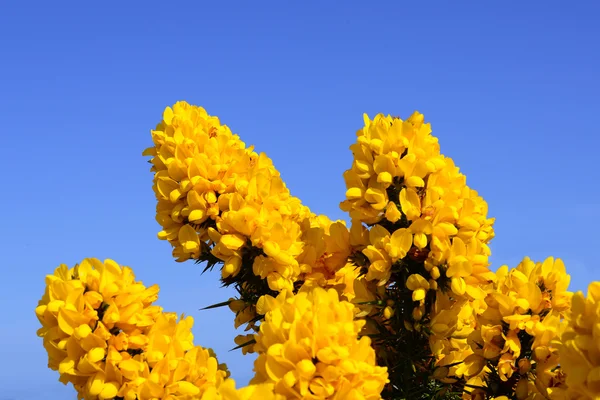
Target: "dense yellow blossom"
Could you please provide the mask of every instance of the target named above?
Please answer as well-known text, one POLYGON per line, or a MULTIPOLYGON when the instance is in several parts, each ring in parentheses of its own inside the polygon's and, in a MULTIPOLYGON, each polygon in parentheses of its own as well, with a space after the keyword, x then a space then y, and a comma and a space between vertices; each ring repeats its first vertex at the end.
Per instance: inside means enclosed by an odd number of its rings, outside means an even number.
POLYGON ((526 258, 515 268, 500 267, 495 274, 489 269, 490 241, 494 236, 493 219, 488 217, 488 204, 470 187, 452 159, 441 154, 439 143, 418 111, 405 120, 381 114, 365 119, 352 147, 353 163, 344 175, 347 190, 341 208, 349 213, 352 225, 313 213, 290 193, 270 158, 253 150, 216 117, 183 101, 165 109, 161 121, 152 132, 153 145, 143 153, 151 158, 159 239, 169 241, 175 260, 206 262, 209 269, 219 264, 222 284, 234 287, 239 296, 209 307, 227 306, 235 313, 234 326, 245 330, 233 340, 243 354, 257 353, 252 383, 239 389, 211 350, 194 345, 191 317, 165 312, 156 305, 158 286, 147 287, 135 280, 132 270, 109 260, 87 259, 72 268, 62 265, 46 278, 46 290, 35 311, 42 326, 38 331, 48 355, 48 367, 59 372, 61 382, 73 385, 82 400, 270 400, 303 399, 373 400, 382 398, 487 400, 600 400, 600 282, 590 284, 587 295, 568 293, 569 277, 562 261, 551 257, 540 263, 526 258))
POLYGON ((245 263, 249 263, 255 275, 266 280, 270 289, 276 291, 291 290, 301 274, 311 273, 321 265, 330 274, 345 264, 349 248, 342 239, 347 230, 342 223, 333 223, 326 218, 316 216, 296 198, 291 196, 271 160, 264 154, 258 154, 248 147, 226 125, 222 125, 217 117, 211 116, 202 108, 179 102, 164 111, 162 120, 152 132, 154 145, 143 153, 152 157, 154 176, 154 190, 157 200, 157 220, 163 228, 158 237, 167 240, 173 245, 173 254, 179 262, 189 259, 205 259, 207 252, 223 262, 222 275, 224 279, 236 278, 245 263), (326 249, 316 249, 324 239, 326 249))
POLYGON ((388 365, 397 380, 410 375, 415 381, 401 396, 413 396, 430 367, 430 350, 450 374, 462 373, 459 365, 471 350, 465 339, 474 331, 477 316, 487 309, 485 299, 495 279, 494 273, 489 270, 489 242, 494 236, 493 219, 487 217, 487 203, 473 190, 466 185, 466 178, 449 158, 441 154, 438 139, 431 135, 431 129, 420 113, 416 112, 406 120, 378 114, 372 120, 364 116, 365 126, 357 132, 357 142, 351 146, 354 159, 352 166, 344 175, 347 187, 346 200, 340 205, 352 218, 351 232, 368 231, 358 236, 368 239, 354 244, 351 258, 365 276, 356 277, 362 282, 355 286, 363 292, 353 300, 361 310, 359 315, 368 319, 367 331, 381 339, 374 344, 383 365, 388 365), (399 361, 416 352, 404 346, 415 346, 419 355, 414 361, 414 367, 399 361), (364 280, 376 282, 378 289, 369 284, 364 280))
POLYGON ((550 257, 543 262, 534 262, 527 257, 515 268, 511 269, 503 265, 496 273, 497 278, 493 290, 485 298, 487 306, 484 312, 477 316, 477 327, 467 338, 472 350, 454 372, 456 376, 470 378, 481 375, 486 382, 495 382, 488 387, 492 394, 509 394, 518 384, 518 398, 547 398, 556 390, 560 391, 564 385, 563 372, 557 368, 563 361, 559 362, 558 351, 555 341, 560 332, 560 322, 569 308, 571 295, 567 290, 570 279, 561 260, 550 257))
POLYGON ((451 159, 441 155, 437 138, 431 135, 430 125, 424 123, 423 115, 416 112, 405 121, 380 114, 371 121, 365 114, 365 126, 357 132, 358 141, 350 147, 354 156, 352 168, 344 173, 347 188, 346 199, 341 205, 357 223, 377 224, 370 230, 379 229, 371 237, 370 244, 362 251, 369 259, 367 279, 376 279, 382 286, 390 279, 394 263, 407 255, 424 260, 428 274, 423 279, 441 279, 457 295, 477 299, 483 296, 479 286, 489 283, 493 276, 488 269, 488 259, 490 252, 487 244, 494 236, 492 227, 493 219, 487 217, 487 204, 475 191, 466 186, 466 178, 459 171, 451 159))
POLYGON ((561 398, 568 398, 592 400, 600 399, 600 282, 594 282, 589 285, 586 298, 582 292, 576 293, 572 299, 572 305, 566 319, 560 339, 559 353, 561 366, 565 372, 569 395, 561 398))
POLYGON ((254 384, 238 389, 235 386, 235 382, 231 379, 227 379, 218 387, 211 387, 197 400, 285 400, 284 396, 274 393, 274 385, 269 383, 261 384, 254 384))
POLYGON ((301 292, 294 296, 284 292, 276 298, 266 298, 263 302, 268 310, 256 338, 256 348, 259 354, 255 364, 256 375, 252 383, 273 383, 276 393, 283 395, 287 398, 322 399, 378 399, 387 379, 387 369, 375 366, 375 353, 370 344, 370 339, 364 336, 358 340, 358 334, 365 322, 354 319, 354 307, 351 303, 339 300, 339 294, 333 289, 327 290, 316 288, 309 292, 301 292))
POLYGON ((128 400, 149 400, 158 398, 186 400, 193 396, 201 395, 207 388, 219 386, 226 376, 225 366, 218 365, 216 358, 210 351, 194 345, 191 330, 194 321, 191 317, 181 318, 178 322, 176 314, 163 312, 161 308, 151 304, 158 298, 158 285, 147 288, 140 282, 136 282, 131 268, 120 266, 112 260, 101 261, 90 258, 72 268, 62 265, 46 278, 46 290, 35 311, 43 327, 38 330, 48 354, 48 364, 50 368, 59 372, 61 383, 72 383, 81 398, 87 400, 103 400, 118 397, 128 400))

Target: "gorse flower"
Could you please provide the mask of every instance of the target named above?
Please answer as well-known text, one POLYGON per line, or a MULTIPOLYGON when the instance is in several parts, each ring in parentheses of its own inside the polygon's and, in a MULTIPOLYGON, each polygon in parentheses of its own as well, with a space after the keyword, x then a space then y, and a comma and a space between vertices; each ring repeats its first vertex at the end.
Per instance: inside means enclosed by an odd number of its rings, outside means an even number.
MULTIPOLYGON (((560 260, 535 264, 527 259, 512 271, 502 267, 496 274, 489 270, 489 241, 494 237, 493 218, 487 217, 487 204, 467 183, 451 159, 441 154, 439 144, 422 115, 416 112, 406 120, 380 114, 371 119, 364 117, 364 127, 357 132, 357 142, 350 147, 354 157, 352 166, 344 175, 348 192, 340 207, 351 215, 352 227, 312 214, 297 198, 291 197, 269 158, 255 153, 206 111, 180 102, 166 112, 154 135, 155 148, 147 153, 164 158, 154 163, 155 181, 166 175, 180 186, 173 194, 158 193, 158 213, 171 207, 160 206, 161 202, 183 199, 183 205, 166 220, 184 216, 177 223, 183 233, 169 239, 176 248, 183 240, 186 257, 213 264, 220 260, 224 284, 235 284, 241 297, 229 306, 236 314, 235 325, 260 333, 266 316, 276 303, 282 306, 292 293, 307 293, 320 287, 335 289, 341 297, 355 303, 354 315, 365 320, 361 333, 372 336, 380 365, 389 366, 392 391, 387 394, 413 397, 435 370, 437 380, 456 389, 464 385, 481 389, 467 389, 465 396, 511 396, 513 391, 520 398, 558 393, 566 387, 555 344, 561 318, 569 307, 568 277, 560 260), (168 170, 179 145, 190 149, 177 165, 186 165, 187 175, 168 170), (203 169, 190 168, 196 158, 211 159, 211 168, 221 168, 220 173, 207 176, 208 165, 203 169), (213 204, 210 212, 198 213, 205 219, 187 218, 193 204, 213 204), (196 185, 195 181, 225 182, 226 177, 235 177, 226 184, 196 185), (212 141, 223 144, 213 154, 204 144, 212 141), (173 138, 165 152, 162 137, 173 138), (185 200, 180 194, 194 191, 185 200), (395 381, 406 382, 405 389, 395 381)), ((264 352, 248 333, 235 339, 244 352, 264 352)))
POLYGON ((274 384, 253 384, 240 389, 235 389, 235 382, 231 379, 227 379, 223 384, 218 387, 211 387, 205 392, 199 400, 285 400, 284 396, 274 393, 274 384))
POLYGON ((566 382, 569 391, 558 394, 555 398, 596 400, 600 398, 600 282, 593 282, 588 286, 587 297, 581 292, 577 292, 572 299, 572 305, 565 321, 559 343, 560 364, 566 374, 566 382))
POLYGON ((559 364, 558 350, 554 342, 559 332, 560 322, 569 306, 571 294, 567 289, 570 279, 561 260, 550 258, 537 264, 526 257, 516 268, 510 269, 503 265, 496 273, 497 278, 493 288, 485 298, 487 309, 476 317, 476 328, 469 336, 467 341, 471 351, 452 371, 456 377, 463 377, 470 382, 482 382, 488 395, 512 395, 518 386, 517 399, 547 398, 556 390, 560 391, 564 386, 563 372, 557 368, 559 364))
MULTIPOLYGON (((48 275, 46 279, 46 290, 36 309, 36 314, 43 326, 37 333, 44 338, 44 344, 49 356, 49 367, 60 372, 62 383, 72 382, 74 386, 83 388, 90 376, 97 373, 104 374, 109 347, 108 342, 121 347, 126 346, 125 351, 135 352, 146 344, 147 337, 141 333, 153 324, 155 318, 163 310, 150 304, 157 298, 158 286, 147 288, 134 280, 133 272, 128 268, 122 268, 110 259, 103 263, 96 259, 86 259, 79 265, 70 269, 64 264, 58 267, 53 275, 48 275)), ((110 383, 101 387, 110 394, 119 387, 110 383)), ((111 396, 105 395, 101 398, 112 398, 116 393, 111 396)), ((98 392, 95 386, 91 392, 98 392)))
POLYGON ((410 203, 416 194, 415 189, 425 187, 424 177, 430 173, 444 166, 443 160, 439 153, 439 145, 436 138, 430 135, 431 130, 428 124, 423 124, 423 116, 416 113, 406 121, 379 114, 372 121, 364 114, 365 127, 357 132, 358 141, 350 147, 354 156, 352 168, 343 174, 348 189, 346 193, 347 200, 342 203, 342 208, 349 211, 351 217, 370 224, 375 223, 382 219, 390 199, 387 189, 393 184, 394 178, 401 177, 407 188, 402 194, 404 209, 412 219, 420 214, 416 202, 410 203))
POLYGON ((488 217, 488 205, 468 183, 452 159, 440 153, 440 143, 418 111, 405 120, 380 114, 371 119, 367 115, 351 149, 354 161, 344 175, 347 190, 340 209, 349 213, 350 225, 315 214, 288 190, 272 160, 245 143, 216 117, 183 101, 165 109, 161 121, 152 132, 153 146, 143 152, 151 159, 159 239, 169 241, 175 261, 205 263, 204 271, 219 266, 223 285, 235 288, 237 296, 205 308, 227 306, 235 315, 233 327, 244 329, 233 341, 243 354, 257 353, 251 384, 239 389, 211 350, 194 344, 192 317, 168 313, 156 305, 158 286, 147 287, 135 280, 132 270, 109 260, 87 259, 72 268, 62 265, 46 278, 46 290, 35 311, 42 326, 38 333, 48 354, 48 366, 60 373, 60 381, 73 386, 83 400, 270 400, 303 399, 371 400, 381 399, 495 400, 600 400, 600 282, 591 283, 586 296, 568 292, 570 278, 562 261, 551 257, 539 263, 526 258, 515 268, 503 266, 493 273, 489 264, 494 219, 488 217))
POLYGON ((163 228, 158 238, 168 240, 173 246, 173 254, 179 262, 192 258, 199 261, 222 262, 222 276, 229 284, 242 282, 248 272, 266 281, 271 291, 291 290, 301 275, 315 272, 320 266, 330 274, 343 265, 350 251, 338 234, 349 235, 342 222, 334 223, 323 216, 316 216, 295 197, 291 196, 272 162, 266 155, 255 153, 214 116, 209 116, 204 109, 181 102, 165 109, 162 120, 152 132, 154 145, 143 153, 152 157, 154 177, 154 190, 157 200, 157 220, 163 228), (330 228, 335 235, 333 239, 327 240, 330 228), (318 243, 325 240, 325 248, 318 243))
POLYGON ((49 367, 59 372, 61 382, 72 384, 78 392, 79 398, 87 400, 122 398, 128 400, 147 400, 156 399, 187 400, 202 394, 207 388, 219 386, 227 374, 225 369, 208 350, 194 346, 191 330, 193 319, 188 317, 177 320, 176 314, 163 312, 161 308, 152 304, 158 298, 158 285, 147 288, 141 283, 136 281, 131 268, 121 267, 112 260, 101 261, 90 258, 70 269, 64 264, 58 267, 53 275, 47 275, 45 293, 36 309, 36 314, 42 325, 38 332, 48 353, 49 367))
POLYGON ((480 285, 488 283, 494 277, 487 268, 490 251, 487 244, 494 236, 492 225, 494 220, 487 217, 487 204, 475 191, 466 186, 466 179, 450 159, 440 154, 438 140, 431 135, 430 125, 424 123, 424 116, 416 112, 407 121, 379 114, 372 121, 365 115, 365 126, 357 132, 358 141, 350 147, 354 156, 352 168, 344 173, 347 188, 346 199, 341 205, 342 209, 348 211, 355 222, 373 225, 377 232, 371 235, 370 244, 362 251, 369 259, 367 279, 377 279, 382 286, 389 281, 393 270, 392 264, 406 257, 407 253, 414 258, 422 259, 427 273, 426 280, 442 278, 442 284, 450 287, 456 295, 481 299, 480 285))
POLYGON ((256 375, 252 383, 273 383, 275 392, 288 398, 319 399, 379 399, 381 391, 388 380, 386 368, 375 366, 375 354, 368 337, 358 338, 358 334, 365 322, 354 319, 354 307, 351 303, 339 300, 338 294, 334 289, 327 290, 316 288, 309 292, 301 292, 295 295, 284 292, 275 299, 264 299, 265 305, 268 310, 256 338, 256 349, 259 355, 255 363, 256 375))
POLYGON ((493 238, 492 219, 487 217, 487 204, 477 193, 466 185, 466 180, 450 158, 441 155, 437 138, 431 135, 431 125, 424 123, 424 116, 416 112, 406 120, 380 114, 372 120, 365 115, 365 126, 357 132, 357 142, 351 146, 354 157, 353 167, 344 173, 347 188, 346 199, 340 207, 349 212, 353 222, 351 231, 367 230, 366 241, 354 246, 353 261, 365 275, 357 279, 375 282, 382 291, 364 283, 358 284, 373 294, 355 300, 371 322, 369 331, 377 337, 374 343, 381 364, 388 366, 393 373, 391 380, 408 381, 407 387, 394 389, 399 397, 413 397, 426 386, 425 381, 432 367, 432 358, 451 352, 453 357, 468 351, 466 338, 473 330, 475 316, 485 310, 484 298, 496 275, 488 269, 490 251, 487 244, 493 238), (414 366, 400 360, 414 359, 414 366))

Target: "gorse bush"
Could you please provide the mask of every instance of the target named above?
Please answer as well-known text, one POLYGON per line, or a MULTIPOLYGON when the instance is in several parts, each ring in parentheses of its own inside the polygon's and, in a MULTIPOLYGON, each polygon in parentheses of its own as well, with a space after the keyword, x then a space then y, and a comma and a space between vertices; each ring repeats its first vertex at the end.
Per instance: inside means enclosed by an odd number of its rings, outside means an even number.
POLYGON ((231 340, 242 353, 256 353, 255 374, 248 387, 238 389, 212 351, 193 344, 192 318, 166 312, 156 305, 158 286, 147 287, 135 280, 132 270, 109 260, 86 259, 72 268, 62 265, 46 278, 46 291, 36 310, 51 369, 59 371, 61 383, 71 383, 82 399, 170 400, 265 399, 600 399, 600 282, 590 284, 587 296, 567 292, 570 278, 561 260, 551 258, 538 262, 526 258, 511 270, 505 265, 493 272, 488 264, 494 219, 489 217, 487 203, 470 187, 451 158, 445 157, 423 116, 416 112, 406 120, 381 114, 365 120, 351 149, 355 159, 344 175, 347 191, 340 207, 349 214, 351 225, 313 213, 290 193, 269 157, 254 150, 202 108, 181 102, 165 109, 162 120, 152 132, 153 145, 143 153, 151 158, 159 239, 169 241, 176 262, 193 260, 205 269, 220 268, 222 284, 235 288, 237 298, 217 299, 213 307, 227 306, 233 311, 235 328, 244 327, 246 333, 231 340))

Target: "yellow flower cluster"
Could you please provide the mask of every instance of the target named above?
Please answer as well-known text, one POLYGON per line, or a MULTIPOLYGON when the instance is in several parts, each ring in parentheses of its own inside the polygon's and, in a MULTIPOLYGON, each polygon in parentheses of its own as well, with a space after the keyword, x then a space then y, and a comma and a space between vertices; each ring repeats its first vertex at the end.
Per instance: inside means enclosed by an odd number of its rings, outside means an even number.
POLYGON ((365 273, 354 281, 354 302, 360 304, 360 315, 368 319, 367 332, 381 338, 374 345, 380 357, 379 362, 389 366, 398 380, 411 375, 415 383, 401 396, 412 396, 423 384, 416 382, 427 374, 431 352, 439 358, 458 357, 454 362, 462 361, 463 354, 455 350, 468 351, 466 337, 474 331, 476 315, 484 312, 487 306, 484 300, 495 279, 494 273, 489 270, 489 242, 494 236, 493 219, 487 217, 487 204, 477 193, 466 185, 466 178, 448 157, 441 154, 437 138, 431 135, 431 126, 425 123, 423 115, 416 112, 406 120, 378 114, 372 120, 364 115, 364 127, 357 132, 357 142, 351 146, 354 159, 352 166, 344 175, 347 189, 346 200, 340 205, 352 217, 353 260, 365 273), (400 360, 418 353, 414 368, 400 360), (418 351, 403 348, 411 342, 418 351))
POLYGON ((251 383, 273 383, 275 392, 288 399, 340 399, 359 400, 381 399, 380 394, 388 379, 387 369, 375 365, 375 353, 367 336, 357 338, 358 334, 365 322, 360 320, 354 320, 354 307, 351 303, 339 300, 339 294, 333 289, 316 288, 310 291, 302 291, 295 295, 284 291, 276 298, 265 296, 260 300, 258 306, 265 314, 265 318, 256 337, 256 349, 260 353, 255 363, 256 376, 251 383))
POLYGON ((371 119, 366 116, 352 147, 353 164, 344 174, 347 191, 340 208, 350 214, 351 226, 313 213, 290 193, 270 158, 248 146, 216 117, 183 101, 164 109, 162 120, 152 132, 153 146, 143 152, 151 158, 159 238, 170 242, 175 260, 206 262, 208 269, 220 264, 223 285, 233 285, 240 297, 208 307, 228 306, 235 314, 235 328, 245 325, 246 332, 234 340, 243 353, 257 353, 251 385, 239 389, 211 350, 193 345, 192 318, 166 312, 156 305, 158 286, 147 287, 135 280, 132 270, 109 260, 87 259, 72 268, 62 265, 46 278, 46 290, 36 309, 49 367, 60 372, 60 381, 74 386, 82 400, 246 400, 426 398, 476 400, 600 400, 600 282, 589 285, 587 296, 567 292, 570 279, 560 258, 534 262, 527 257, 514 269, 503 266, 495 273, 489 270, 490 240, 494 237, 493 218, 488 218, 488 204, 470 187, 452 160, 441 154, 438 141, 418 111, 405 120, 380 114, 371 119))
MULTIPOLYGON (((477 316, 477 325, 467 339, 470 349, 465 350, 464 343, 452 350, 449 358, 440 362, 441 366, 463 360, 450 368, 450 375, 467 379, 467 384, 472 387, 485 386, 480 392, 504 395, 515 393, 518 400, 548 398, 557 387, 559 391, 564 385, 563 373, 557 368, 559 364, 558 350, 554 342, 559 332, 560 322, 570 305, 571 293, 567 291, 570 279, 561 260, 549 257, 543 262, 534 262, 527 257, 513 270, 504 265, 496 272, 497 278, 493 290, 486 297, 487 308, 482 314, 477 316), (458 356, 452 352, 459 352, 458 356)), ((471 398, 479 398, 476 390, 471 394, 471 398)))
POLYGON ((157 285, 148 288, 136 281, 132 269, 120 266, 112 260, 101 261, 90 257, 71 269, 62 264, 46 280, 46 290, 35 311, 43 327, 38 330, 48 354, 48 366, 60 372, 60 382, 72 384, 78 392, 79 398, 87 400, 103 400, 118 397, 128 400, 148 400, 155 399, 186 400, 200 396, 209 388, 219 386, 228 374, 223 366, 219 366, 216 359, 209 350, 194 345, 191 330, 193 319, 188 317, 177 320, 177 314, 163 312, 161 308, 153 304, 159 295, 157 285))
POLYGON ((158 201, 156 218, 163 228, 158 237, 172 243, 174 256, 179 261, 190 259, 205 260, 208 253, 224 263, 221 271, 224 279, 235 278, 247 262, 254 275, 266 280, 270 289, 276 291, 291 290, 301 274, 312 274, 321 264, 330 270, 338 265, 343 266, 350 250, 342 238, 349 235, 342 221, 334 223, 325 217, 317 217, 295 197, 291 196, 272 162, 264 153, 259 155, 249 148, 216 117, 208 115, 205 109, 179 102, 163 111, 163 119, 152 133, 154 145, 143 153, 152 157, 154 176, 154 191, 158 201))
POLYGON ((414 288, 416 298, 422 298, 424 291, 437 288, 439 279, 457 295, 477 299, 483 296, 480 285, 489 283, 493 276, 487 268, 490 251, 487 244, 494 236, 492 225, 494 220, 487 217, 487 204, 475 191, 466 186, 466 180, 450 158, 441 155, 437 138, 431 135, 430 125, 424 123, 423 115, 416 112, 405 121, 381 114, 371 120, 365 115, 365 126, 357 132, 358 141, 350 147, 354 156, 352 168, 344 173, 347 189, 345 201, 341 203, 342 209, 348 211, 353 220, 375 226, 371 228, 369 244, 362 252, 369 260, 367 278, 383 285, 389 282, 395 263, 407 257, 424 261, 429 276, 413 277, 410 286, 414 288))
POLYGON ((559 346, 560 364, 566 375, 568 390, 554 398, 567 399, 596 400, 600 398, 600 282, 594 282, 589 285, 586 298, 581 291, 573 295, 571 308, 564 324, 559 346))
MULTIPOLYGON (((344 175, 348 192, 340 207, 351 214, 352 228, 311 213, 297 198, 291 196, 269 157, 254 152, 225 126, 201 108, 181 102, 165 110, 162 121, 153 132, 154 146, 144 153, 153 156, 154 188, 158 202, 157 219, 163 228, 158 237, 171 241, 177 260, 222 261, 222 279, 227 284, 235 283, 242 298, 227 303, 236 314, 235 327, 247 324, 246 330, 259 331, 235 338, 244 353, 258 351, 257 382, 271 382, 277 393, 307 393, 302 371, 282 361, 284 369, 264 344, 266 328, 283 343, 289 339, 276 335, 271 318, 285 308, 316 301, 318 288, 335 288, 339 296, 358 305, 353 316, 363 318, 362 333, 380 338, 374 343, 384 365, 394 365, 403 350, 390 343, 417 340, 419 347, 425 343, 437 361, 434 378, 452 385, 462 382, 477 390, 466 390, 469 397, 491 396, 490 385, 495 384, 494 398, 514 395, 519 399, 562 394, 566 386, 557 351, 560 321, 569 306, 568 279, 561 261, 549 259, 537 264, 527 259, 510 272, 505 266, 495 274, 489 270, 489 241, 494 237, 493 219, 487 217, 487 203, 466 184, 466 179, 451 159, 441 154, 438 142, 421 114, 415 113, 405 121, 380 114, 372 120, 365 116, 365 126, 357 132, 357 142, 351 147, 354 157, 352 167, 344 175), (270 292, 281 292, 280 297, 261 296, 270 292), (260 316, 269 316, 262 324, 260 316)), ((415 363, 418 369, 428 368, 425 362, 415 363)), ((297 320, 299 312, 289 312, 297 320)))
POLYGON ((274 384, 258 384, 252 385, 239 389, 235 389, 235 381, 228 379, 218 387, 213 386, 207 389, 205 393, 199 398, 196 400, 285 400, 284 396, 274 393, 274 384))

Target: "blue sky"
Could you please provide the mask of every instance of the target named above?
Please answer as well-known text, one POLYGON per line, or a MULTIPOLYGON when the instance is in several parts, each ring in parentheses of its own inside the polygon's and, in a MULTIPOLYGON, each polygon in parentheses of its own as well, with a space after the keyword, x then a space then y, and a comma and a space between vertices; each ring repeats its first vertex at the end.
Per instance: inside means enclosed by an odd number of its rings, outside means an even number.
POLYGON ((180 99, 201 105, 273 159, 290 189, 315 211, 337 219, 346 217, 337 207, 346 192, 341 173, 351 165, 350 145, 362 123, 362 112, 408 116, 415 109, 424 113, 440 140, 443 153, 454 158, 468 178, 468 183, 488 200, 491 215, 497 217, 496 236, 492 244, 494 266, 517 263, 525 254, 539 260, 551 255, 563 258, 572 276, 572 289, 579 290, 600 276, 596 254, 600 221, 597 119, 600 115, 600 50, 599 3, 591 1, 463 2, 291 2, 181 2, 176 8, 154 1, 110 3, 6 1, 0 5, 0 102, 2 154, 7 163, 2 180, 0 206, 5 211, 1 244, 2 254, 0 357, 0 400, 34 400, 42 390, 48 400, 75 399, 73 390, 58 383, 58 373, 46 369, 46 354, 34 331, 39 327, 33 311, 44 289, 44 276, 61 263, 72 265, 86 257, 110 258, 132 267, 143 282, 161 284, 160 304, 166 309, 194 316, 196 343, 215 349, 241 383, 250 379, 252 360, 230 350, 234 336, 232 316, 226 309, 199 312, 199 308, 229 298, 230 292, 220 289, 216 274, 201 276, 199 266, 172 262, 168 243, 157 241, 150 167, 140 153, 151 143, 149 132, 159 120, 164 107, 180 99))

